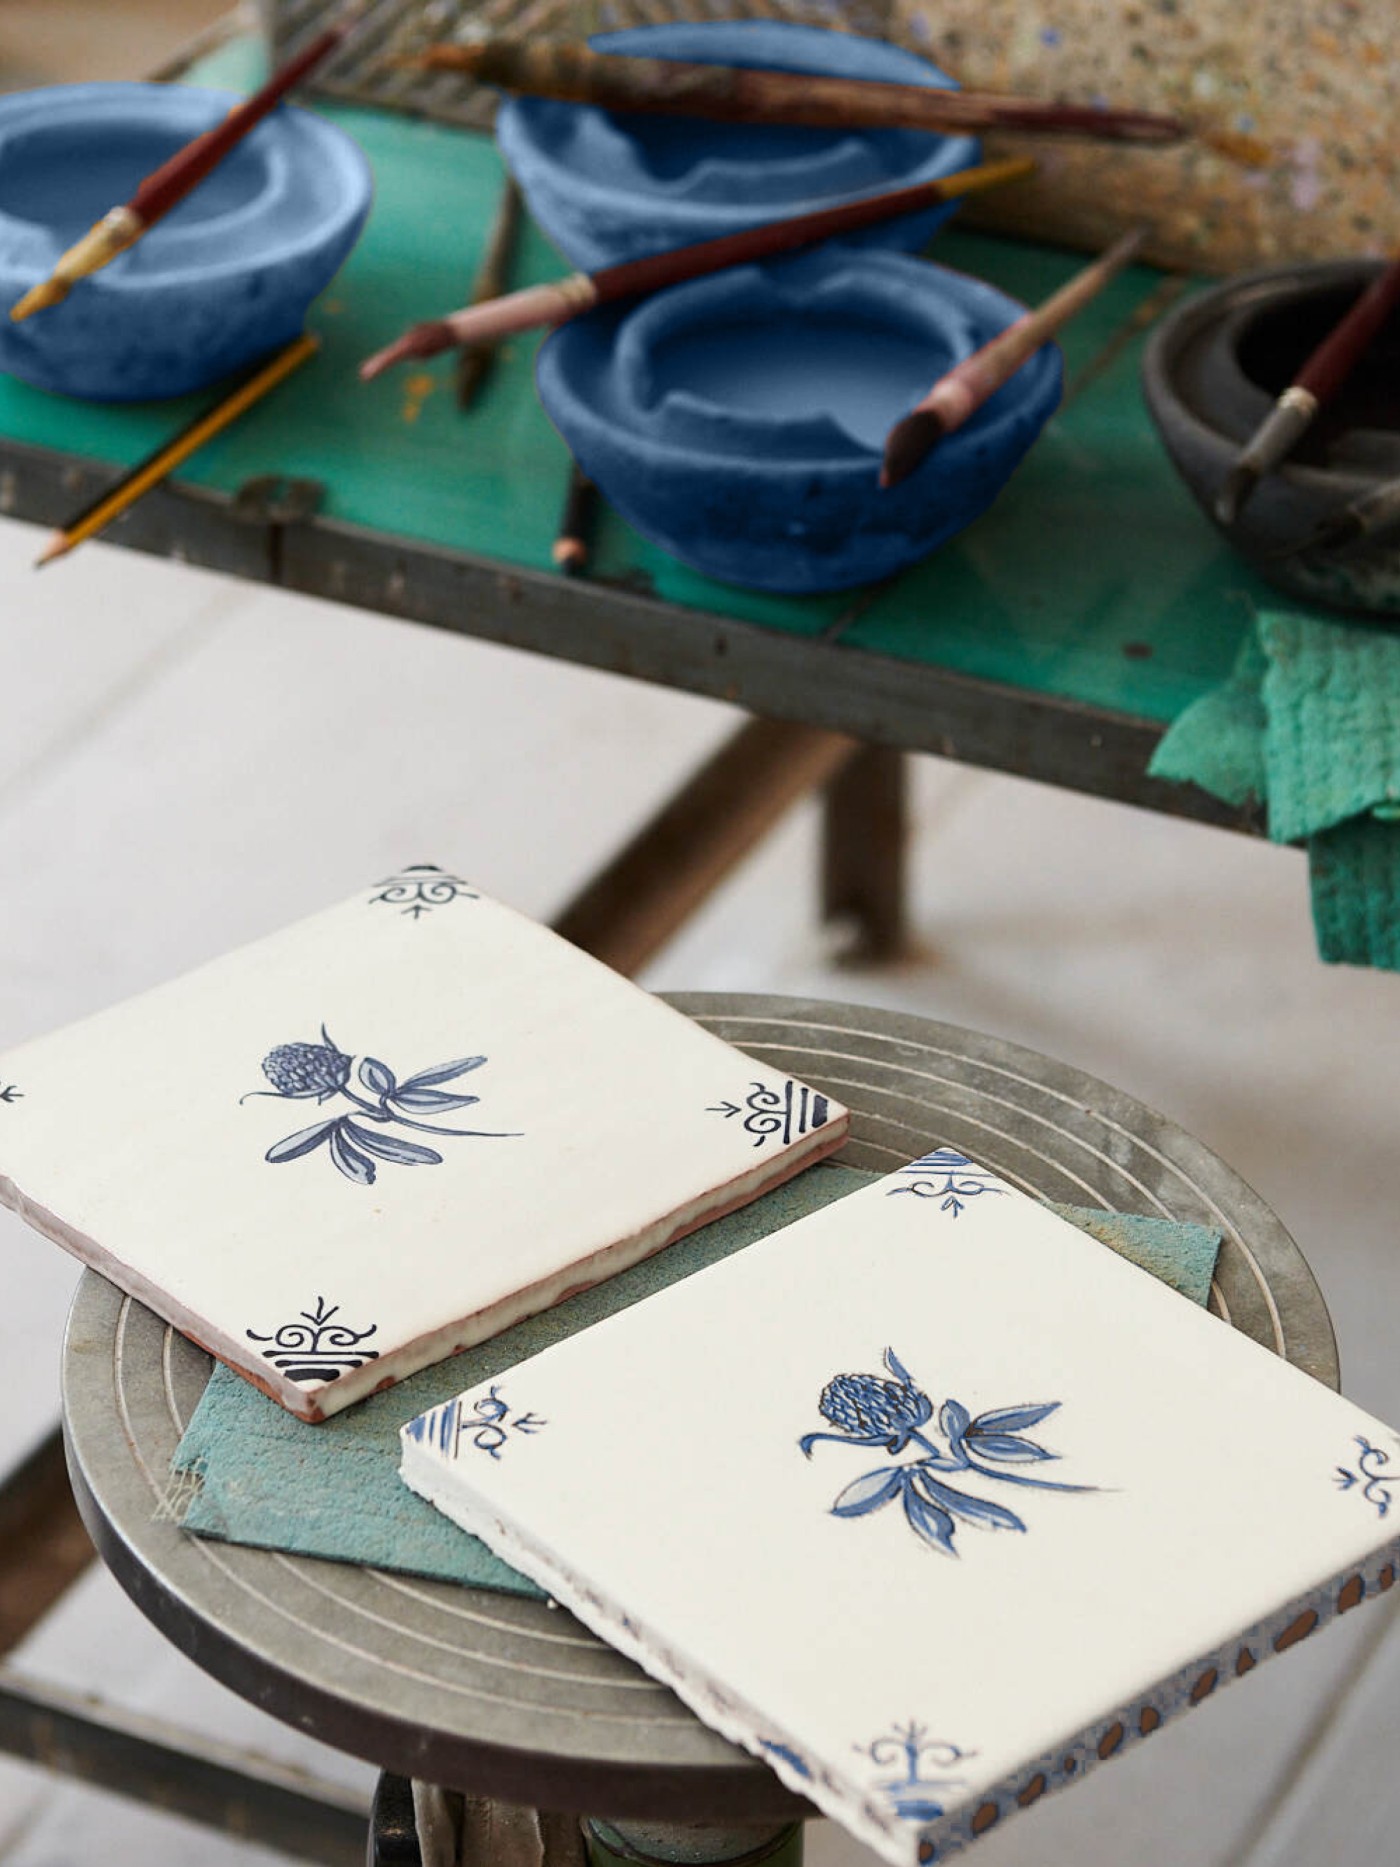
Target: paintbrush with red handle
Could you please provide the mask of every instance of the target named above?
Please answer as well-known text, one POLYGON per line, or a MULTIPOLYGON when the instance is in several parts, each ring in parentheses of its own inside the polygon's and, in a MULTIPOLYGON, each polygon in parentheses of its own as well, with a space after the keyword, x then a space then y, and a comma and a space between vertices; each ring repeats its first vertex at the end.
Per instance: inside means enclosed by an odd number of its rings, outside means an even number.
POLYGON ((1400 302, 1400 254, 1396 255, 1307 359, 1290 385, 1284 390, 1236 460, 1215 502, 1215 516, 1223 526, 1234 523, 1261 478, 1280 466, 1327 403, 1335 397, 1400 302))
POLYGON ((63 301, 78 281, 104 267, 131 246, 199 184, 260 121, 340 45, 359 20, 366 0, 355 0, 334 24, 319 34, 251 96, 231 110, 215 127, 192 139, 142 181, 128 203, 112 208, 87 234, 61 256, 48 279, 32 287, 12 308, 9 315, 15 323, 63 301))
POLYGON ((911 474, 939 441, 963 425, 1069 318, 1091 300, 1135 256, 1148 232, 1140 226, 1121 237, 1100 258, 942 377, 920 403, 891 429, 886 440, 879 481, 881 488, 892 487, 911 474))
POLYGON ((559 281, 530 287, 416 326, 360 365, 360 376, 367 382, 401 361, 427 358, 458 345, 493 339, 543 325, 556 325, 600 304, 642 295, 730 266, 766 259, 831 237, 1027 175, 1036 166, 1028 159, 1013 159, 969 168, 939 180, 880 194, 623 263, 591 274, 574 273, 559 281))

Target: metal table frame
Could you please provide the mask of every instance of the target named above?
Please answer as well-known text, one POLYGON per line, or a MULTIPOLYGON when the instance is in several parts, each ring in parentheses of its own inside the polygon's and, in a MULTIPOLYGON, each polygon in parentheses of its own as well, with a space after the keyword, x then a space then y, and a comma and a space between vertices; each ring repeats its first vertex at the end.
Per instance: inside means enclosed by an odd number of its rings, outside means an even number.
MULTIPOLYGON (((316 597, 731 702, 763 718, 795 722, 849 735, 868 745, 932 754, 1207 823, 1257 833, 1263 828, 1258 809, 1227 806, 1196 787, 1148 778, 1146 766, 1165 729, 1160 722, 845 646, 836 631, 816 641, 666 602, 595 579, 567 579, 315 517, 280 523, 264 505, 178 484, 155 489, 110 530, 111 542, 316 597)), ((0 438, 0 513, 54 526, 112 480, 106 464, 0 438)), ((863 608, 864 594, 853 592, 850 617, 863 608)))

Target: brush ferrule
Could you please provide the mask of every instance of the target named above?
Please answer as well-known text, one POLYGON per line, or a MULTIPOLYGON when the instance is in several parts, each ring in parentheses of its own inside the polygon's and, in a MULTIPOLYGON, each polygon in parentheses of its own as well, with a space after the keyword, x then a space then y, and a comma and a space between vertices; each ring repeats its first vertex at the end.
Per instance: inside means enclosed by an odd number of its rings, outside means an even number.
POLYGON ((1292 385, 1284 391, 1238 457, 1216 502, 1215 510, 1218 521, 1227 526, 1235 521, 1260 480, 1283 462, 1314 420, 1319 408, 1317 396, 1297 385, 1292 385))
POLYGON ((1306 390, 1291 386, 1283 394, 1252 437, 1240 457, 1239 464, 1256 479, 1265 476, 1284 460, 1309 427, 1317 412, 1317 399, 1306 390))
POLYGON ((128 206, 112 208, 90 231, 62 256, 54 270, 54 278, 69 286, 103 267, 134 243, 143 231, 144 223, 128 206))
POLYGON ((144 230, 145 223, 129 206, 121 206, 113 209, 60 257, 48 279, 33 287, 11 308, 10 318, 18 323, 37 311, 47 309, 62 302, 79 280, 102 268, 133 244, 144 230))
POLYGON ((598 297, 597 290, 588 274, 576 272, 556 282, 554 288, 564 301, 569 315, 581 313, 592 308, 598 297))

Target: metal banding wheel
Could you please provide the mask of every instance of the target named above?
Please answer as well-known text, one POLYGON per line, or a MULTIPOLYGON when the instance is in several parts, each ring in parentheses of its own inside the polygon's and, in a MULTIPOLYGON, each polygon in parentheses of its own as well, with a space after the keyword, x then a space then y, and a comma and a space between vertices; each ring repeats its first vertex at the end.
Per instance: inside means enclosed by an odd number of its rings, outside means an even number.
MULTIPOLYGON (((211 1364, 205 1354, 91 1272, 76 1295, 64 1352, 64 1405, 71 1471, 84 1517, 108 1565, 142 1610, 198 1665, 262 1708, 333 1745, 404 1775, 527 1805, 664 1821, 786 1821, 808 1810, 767 1768, 707 1730, 669 1693, 560 1611, 536 1601, 196 1539, 158 1515, 172 1452, 200 1396, 211 1364)), ((670 1002, 755 1058, 826 1090, 853 1109, 852 1137, 840 1158, 849 1165, 886 1171, 941 1143, 965 1152, 1026 1191, 1052 1200, 1207 1223, 1225 1234, 1210 1307, 1235 1326, 1333 1387, 1339 1377, 1330 1320, 1306 1262, 1270 1210, 1225 1164, 1175 1125, 1093 1078, 1003 1041, 913 1017, 816 1001, 710 994, 674 996, 670 1002)))

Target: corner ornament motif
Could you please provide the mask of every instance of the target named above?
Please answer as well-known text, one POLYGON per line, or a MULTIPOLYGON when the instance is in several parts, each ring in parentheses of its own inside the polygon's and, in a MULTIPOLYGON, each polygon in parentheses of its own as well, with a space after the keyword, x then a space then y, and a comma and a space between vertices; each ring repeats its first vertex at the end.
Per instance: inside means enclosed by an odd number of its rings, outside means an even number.
POLYGON ((1345 1466, 1337 1466, 1335 1476, 1339 1490, 1349 1490, 1359 1487, 1361 1497, 1375 1508, 1379 1517, 1383 1518, 1388 1514, 1392 1501, 1390 1487, 1400 1482, 1400 1471, 1386 1471, 1391 1456, 1383 1449, 1373 1445, 1363 1436, 1357 1435, 1354 1442, 1360 1449, 1356 1471, 1345 1466))
POLYGON ((500 1394, 499 1384, 492 1384, 486 1395, 478 1397, 469 1410, 460 1396, 410 1421, 405 1429, 410 1439, 427 1444, 454 1462, 460 1455, 464 1443, 498 1461, 512 1431, 532 1437, 550 1422, 532 1412, 517 1411, 500 1394))
POLYGON ((780 1089, 774 1089, 757 1080, 753 1081, 743 1102, 726 1100, 706 1108, 705 1112, 721 1114, 727 1121, 743 1115, 742 1130, 753 1138, 753 1148, 762 1148, 770 1138, 778 1137, 783 1145, 789 1145, 793 1139, 826 1125, 831 1108, 827 1097, 789 1078, 780 1089))
POLYGON ((475 900, 481 898, 462 878, 449 874, 434 864, 413 864, 375 885, 380 891, 372 896, 369 905, 383 904, 397 906, 401 914, 415 919, 459 899, 475 900))
POLYGON ((337 1320, 339 1305, 327 1305, 324 1297, 318 1296, 313 1309, 302 1311, 297 1318, 268 1334, 249 1329, 244 1332, 251 1341, 270 1344, 260 1352, 282 1375, 295 1382, 329 1382, 378 1358, 378 1351, 360 1346, 377 1332, 377 1323, 359 1331, 337 1320))
POLYGON ((940 1210, 958 1218, 969 1201, 984 1194, 1003 1195, 1007 1190, 992 1172, 973 1163, 968 1157, 953 1149, 941 1147, 897 1170, 906 1183, 889 1188, 887 1196, 911 1194, 920 1199, 940 1200, 940 1210))
POLYGON ((938 1819, 945 1811, 944 1794, 961 1786, 964 1779, 948 1772, 954 1765, 977 1755, 951 1742, 929 1738, 925 1727, 912 1719, 905 1725, 896 1724, 868 1745, 855 1745, 856 1750, 884 1770, 897 1762, 901 1773, 877 1782, 874 1787, 889 1799, 894 1814, 902 1820, 924 1823, 938 1819))

